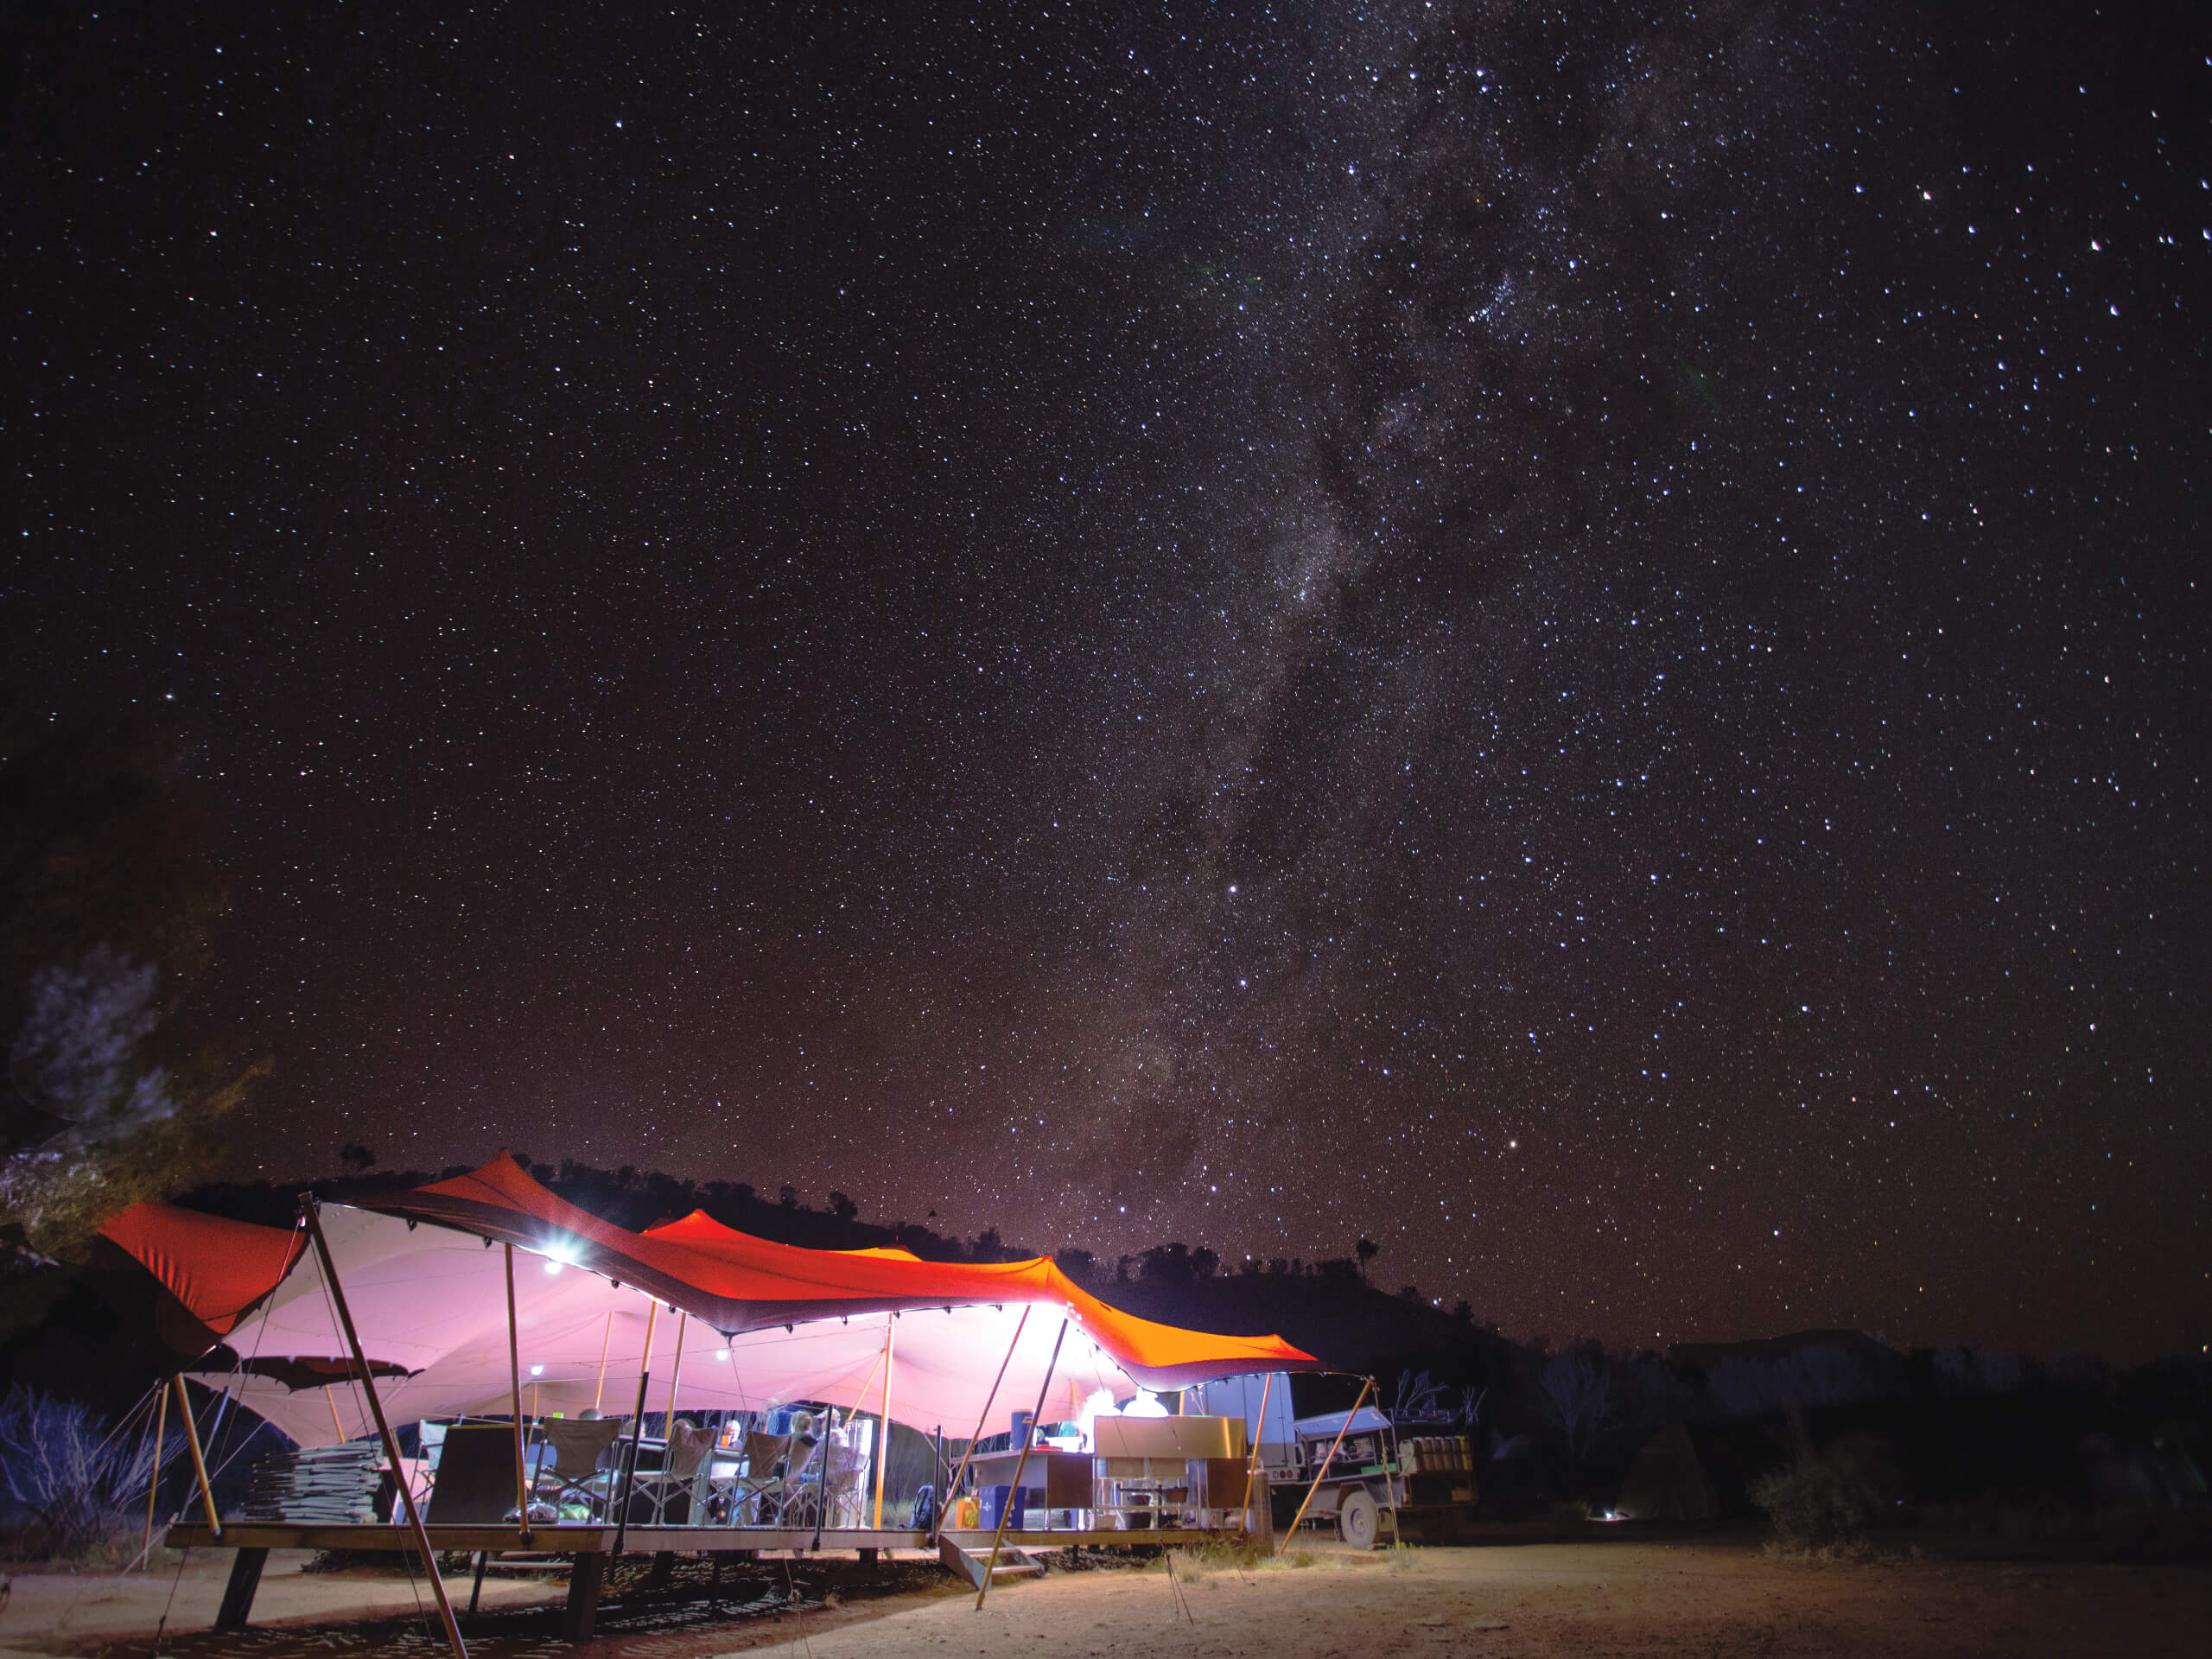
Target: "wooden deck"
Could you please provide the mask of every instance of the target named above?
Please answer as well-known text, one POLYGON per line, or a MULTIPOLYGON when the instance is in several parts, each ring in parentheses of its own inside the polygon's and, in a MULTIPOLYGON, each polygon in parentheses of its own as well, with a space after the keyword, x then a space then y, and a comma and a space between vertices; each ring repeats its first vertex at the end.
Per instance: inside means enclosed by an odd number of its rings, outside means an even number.
MULTIPOLYGON (((936 1546, 928 1530, 797 1528, 633 1525, 626 1529, 624 1554, 747 1550, 758 1552, 909 1549, 933 1553, 936 1546)), ((306 1525, 239 1521, 225 1522, 219 1539, 204 1522, 178 1522, 164 1536, 171 1548, 255 1548, 408 1552, 414 1547, 406 1527, 385 1523, 306 1525)), ((542 1524, 526 1530, 508 1525, 430 1525, 426 1529, 434 1549, 440 1552, 515 1551, 597 1554, 613 1550, 618 1529, 610 1523, 542 1524)), ((1228 1535, 1192 1529, 1007 1530, 1005 1545, 1033 1549, 1187 1545, 1228 1535)), ((994 1535, 988 1531, 947 1529, 943 1536, 971 1551, 988 1551, 994 1535)))
MULTIPOLYGON (((415 1547, 409 1528, 388 1523, 299 1525, 240 1521, 225 1522, 219 1535, 204 1522, 178 1522, 164 1538, 170 1548, 230 1549, 238 1552, 214 1628, 233 1631, 246 1627, 264 1566, 271 1549, 345 1550, 409 1554, 415 1547)), ((617 1527, 594 1522, 547 1525, 525 1529, 508 1525, 429 1525, 426 1529, 433 1552, 495 1555, 510 1552, 568 1554, 572 1560, 563 1627, 568 1640, 582 1640, 592 1633, 601 1588, 613 1558, 617 1527)), ((868 1560, 890 1550, 935 1551, 927 1530, 699 1526, 630 1526, 622 1535, 623 1554, 810 1553, 853 1550, 868 1560)), ((1190 1529, 1007 1531, 1001 1541, 1003 1551, 1050 1551, 1074 1547, 1121 1548, 1188 1545, 1229 1535, 1190 1529)), ((948 1529, 943 1541, 974 1557, 987 1556, 994 1545, 991 1532, 948 1529)))

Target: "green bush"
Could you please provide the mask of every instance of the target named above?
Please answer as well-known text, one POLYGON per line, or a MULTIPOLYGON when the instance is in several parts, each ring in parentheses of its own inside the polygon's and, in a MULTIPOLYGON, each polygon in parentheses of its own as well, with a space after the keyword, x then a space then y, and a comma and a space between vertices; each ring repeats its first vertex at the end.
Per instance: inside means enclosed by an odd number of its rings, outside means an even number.
POLYGON ((1763 1475, 1751 1484, 1751 1502, 1768 1516, 1779 1536, 1788 1543, 1809 1547, 1824 1546, 1857 1538, 1879 1516, 1878 1499, 1867 1483, 1828 1459, 1813 1459, 1763 1475))
POLYGON ((1894 1512, 1902 1486, 1894 1446, 1878 1434, 1862 1433, 1845 1436, 1817 1457, 1806 1451, 1790 1466, 1767 1473, 1751 1484, 1751 1503, 1767 1514, 1785 1544, 1817 1548, 1855 1540, 1894 1512))

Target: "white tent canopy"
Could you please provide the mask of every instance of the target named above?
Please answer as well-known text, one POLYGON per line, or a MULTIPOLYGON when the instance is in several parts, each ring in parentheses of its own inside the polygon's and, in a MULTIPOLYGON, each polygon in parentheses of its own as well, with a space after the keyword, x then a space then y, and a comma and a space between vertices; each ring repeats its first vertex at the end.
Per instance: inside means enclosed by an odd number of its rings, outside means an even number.
MULTIPOLYGON (((594 1406, 610 1417, 634 1409, 649 1322, 652 1332, 646 1411, 667 1411, 672 1375, 677 1413, 764 1409, 803 1400, 874 1412, 883 1409, 886 1338, 891 1344, 889 1416, 919 1430, 969 1436, 1026 1309, 1017 1302, 865 1313, 727 1337, 630 1287, 549 1256, 517 1248, 512 1262, 524 1414, 574 1416, 594 1406)), ((505 1249, 465 1232, 332 1205, 321 1213, 336 1270, 368 1360, 407 1371, 376 1382, 388 1417, 395 1422, 508 1413, 512 1408, 505 1249)), ((1126 1402, 1138 1387, 1072 1314, 1041 1303, 1028 1313, 984 1433, 1002 1430, 1012 1410, 1035 1408, 1065 1317, 1067 1326, 1042 1416, 1074 1418, 1080 1401, 1100 1389, 1126 1402)), ((307 1251, 268 1297, 227 1332, 227 1346, 246 1363, 347 1353, 319 1262, 307 1251)), ((223 1389, 302 1446, 325 1445, 372 1431, 357 1382, 296 1389, 277 1377, 236 1369, 194 1372, 207 1387, 223 1389)))

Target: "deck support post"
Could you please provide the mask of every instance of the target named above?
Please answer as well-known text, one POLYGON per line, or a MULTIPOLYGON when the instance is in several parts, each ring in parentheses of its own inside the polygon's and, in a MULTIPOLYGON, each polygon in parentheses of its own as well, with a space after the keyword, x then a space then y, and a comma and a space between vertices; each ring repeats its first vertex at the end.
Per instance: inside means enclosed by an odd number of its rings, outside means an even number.
POLYGON ((573 1643, 588 1640, 594 1633, 598 1603, 609 1557, 604 1551, 588 1551, 575 1554, 563 1614, 563 1638, 573 1643))
POLYGON ((245 1630, 269 1551, 266 1548, 240 1548, 236 1554, 213 1630, 219 1633, 238 1632, 245 1630))

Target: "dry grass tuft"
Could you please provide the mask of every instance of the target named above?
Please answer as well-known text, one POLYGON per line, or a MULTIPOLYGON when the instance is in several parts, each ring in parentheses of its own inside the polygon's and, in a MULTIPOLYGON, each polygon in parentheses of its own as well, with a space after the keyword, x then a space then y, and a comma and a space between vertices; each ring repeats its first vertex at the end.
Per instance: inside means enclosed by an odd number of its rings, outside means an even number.
MULTIPOLYGON (((1902 1565, 1909 1559, 1863 1537, 1843 1538, 1821 1544, 1810 1544, 1779 1538, 1768 1540, 1762 1547, 1761 1554, 1769 1560, 1808 1566, 1902 1565)), ((1910 1559, 1918 1560, 1920 1553, 1916 1546, 1910 1559)))
POLYGON ((1191 1584, 1203 1584, 1210 1575, 1222 1572, 1243 1575, 1313 1567, 1324 1559, 1313 1548, 1295 1545, 1279 1557, 1269 1546, 1250 1539, 1224 1538, 1200 1544, 1171 1549, 1162 1557, 1178 1577, 1191 1584))

